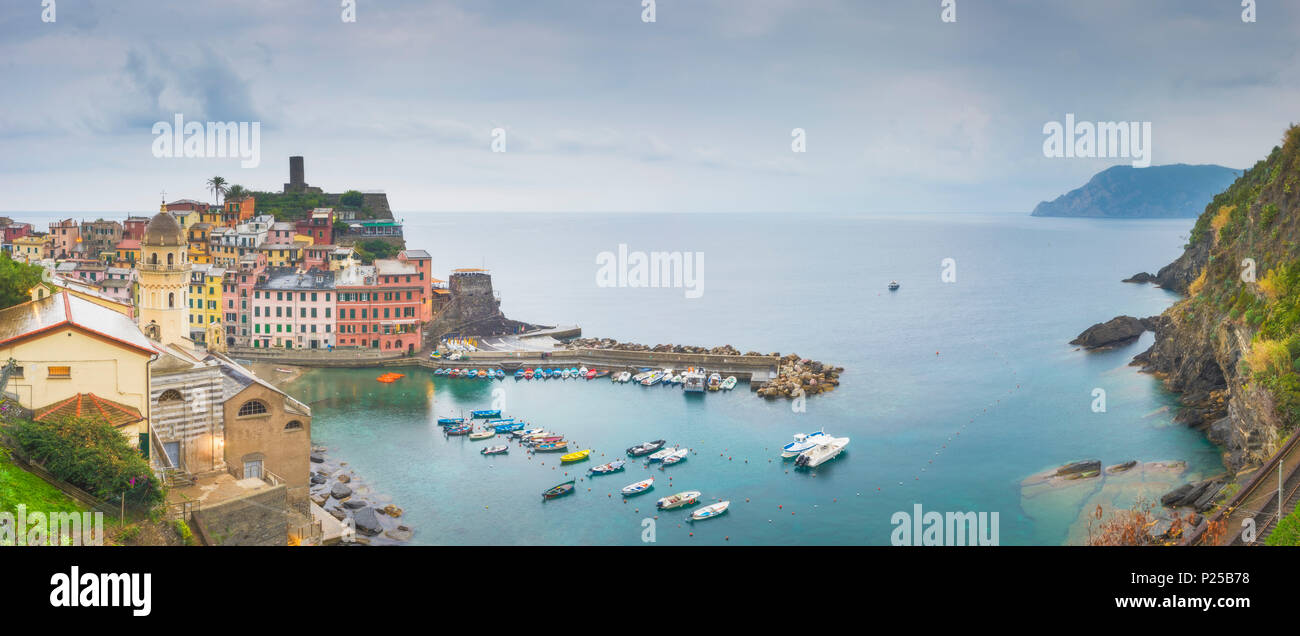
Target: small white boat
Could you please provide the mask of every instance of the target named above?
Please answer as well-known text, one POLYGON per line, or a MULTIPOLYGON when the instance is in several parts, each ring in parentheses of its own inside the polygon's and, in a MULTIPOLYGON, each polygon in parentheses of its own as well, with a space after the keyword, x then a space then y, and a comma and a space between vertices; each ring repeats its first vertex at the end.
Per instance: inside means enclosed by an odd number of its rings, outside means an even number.
POLYGON ((851 440, 847 438, 827 438, 816 446, 800 454, 796 460, 796 466, 807 468, 814 468, 838 456, 851 440))
POLYGON ((677 451, 674 449, 663 449, 648 456, 648 461, 653 462, 663 461, 663 460, 677 451))
POLYGON ((628 382, 631 378, 631 372, 625 371, 614 377, 614 381, 622 383, 628 382))
POLYGON ((580 367, 578 371, 579 377, 585 377, 589 371, 587 367, 583 366, 584 367, 580 367))
POLYGON ((679 463, 687 458, 689 454, 689 449, 683 448, 672 452, 668 455, 664 457, 661 461, 664 466, 667 466, 679 463))
POLYGON ((471 432, 468 437, 471 440, 479 440, 490 439, 496 435, 495 429, 480 430, 482 431, 471 432))
POLYGON ((737 379, 733 376, 728 376, 721 384, 721 390, 730 390, 734 389, 737 383, 737 379))
POLYGON ((517 438, 522 438, 531 435, 545 432, 545 430, 541 428, 531 428, 512 432, 512 435, 517 438))
POLYGON ((668 510, 698 503, 698 500, 701 495, 701 491, 685 491, 658 500, 656 505, 659 509, 668 510))
POLYGON ((729 507, 730 501, 723 501, 703 507, 691 513, 689 521, 697 521, 715 518, 725 513, 729 507))
POLYGON ((640 382, 643 386, 652 386, 662 381, 664 377, 663 373, 659 371, 655 371, 648 376, 642 379, 640 382))
POLYGON ((643 380, 651 375, 655 371, 644 371, 631 376, 631 381, 639 383, 643 380))
POLYGON ((888 289, 892 291, 898 290, 900 286, 899 282, 897 280, 893 280, 888 284, 888 289))
POLYGON ((829 437, 822 431, 817 431, 812 433, 799 433, 794 435, 794 441, 784 446, 781 455, 782 459, 791 459, 816 446, 829 437))
POLYGON ((629 496, 641 494, 653 488, 654 480, 652 477, 644 480, 636 482, 622 488, 620 493, 625 496, 629 496))

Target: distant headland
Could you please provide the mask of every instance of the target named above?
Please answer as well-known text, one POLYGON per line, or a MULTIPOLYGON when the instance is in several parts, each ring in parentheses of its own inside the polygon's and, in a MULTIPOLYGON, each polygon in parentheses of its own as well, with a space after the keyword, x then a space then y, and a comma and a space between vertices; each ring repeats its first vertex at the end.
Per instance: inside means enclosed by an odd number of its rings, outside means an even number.
POLYGON ((1124 165, 1111 167, 1093 176, 1088 183, 1053 200, 1039 203, 1032 212, 1032 216, 1105 218, 1196 218, 1214 196, 1228 187, 1241 175, 1241 171, 1217 165, 1174 164, 1139 168, 1124 165))

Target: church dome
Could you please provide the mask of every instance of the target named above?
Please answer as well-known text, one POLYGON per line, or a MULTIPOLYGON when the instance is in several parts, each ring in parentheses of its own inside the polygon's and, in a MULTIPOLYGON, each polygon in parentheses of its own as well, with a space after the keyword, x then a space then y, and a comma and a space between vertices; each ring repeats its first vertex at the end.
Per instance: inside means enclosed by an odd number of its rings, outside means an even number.
POLYGON ((152 218, 146 227, 142 243, 145 246, 180 246, 185 244, 184 234, 180 226, 170 213, 160 212, 152 218))

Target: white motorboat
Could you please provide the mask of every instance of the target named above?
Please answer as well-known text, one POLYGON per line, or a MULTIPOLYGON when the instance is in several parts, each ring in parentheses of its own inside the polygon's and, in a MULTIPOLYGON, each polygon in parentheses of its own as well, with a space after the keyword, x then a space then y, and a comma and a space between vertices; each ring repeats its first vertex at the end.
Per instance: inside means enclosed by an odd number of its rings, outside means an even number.
POLYGON ((654 481, 653 477, 634 483, 624 487, 620 491, 622 495, 629 496, 641 494, 650 490, 653 488, 654 481))
POLYGON ((691 521, 696 521, 715 518, 725 513, 729 507, 730 501, 724 501, 712 504, 703 507, 693 512, 688 519, 691 521))
POLYGON ((584 366, 579 368, 578 373, 579 373, 579 377, 585 377, 588 373, 589 369, 584 366))
POLYGON ((631 377, 631 372, 625 371, 613 377, 615 382, 625 383, 629 381, 631 377))
POLYGON ((655 505, 660 509, 667 510, 695 504, 701 495, 701 491, 686 491, 659 499, 655 505))
POLYGON ((677 451, 674 449, 663 449, 648 456, 648 461, 653 462, 663 461, 663 460, 677 451))
POLYGON ((655 371, 648 376, 642 379, 640 382, 643 386, 652 386, 662 381, 664 377, 663 372, 655 371))
POLYGON ((728 391, 734 389, 738 381, 735 376, 729 376, 721 383, 721 389, 728 391))
POLYGON ((822 431, 817 431, 812 433, 799 433, 794 435, 794 441, 784 446, 781 455, 782 459, 791 459, 816 446, 829 437, 822 431))
POLYGON ((796 466, 807 468, 814 468, 836 457, 842 452, 849 442, 849 438, 831 438, 827 437, 816 446, 800 454, 796 460, 796 466))
POLYGON ((691 369, 684 374, 683 379, 684 390, 687 392, 701 392, 705 391, 706 376, 702 371, 691 369))

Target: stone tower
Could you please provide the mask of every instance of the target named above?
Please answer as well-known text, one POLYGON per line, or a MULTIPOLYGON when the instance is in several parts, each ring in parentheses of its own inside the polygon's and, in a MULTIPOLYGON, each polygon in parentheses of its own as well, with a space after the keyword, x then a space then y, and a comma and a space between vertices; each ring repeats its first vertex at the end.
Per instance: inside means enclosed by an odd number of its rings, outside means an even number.
POLYGON ((137 264, 138 282, 139 325, 148 337, 163 344, 183 344, 188 342, 189 320, 188 286, 191 266, 187 259, 187 242, 180 226, 164 208, 147 223, 141 245, 141 261, 137 264))

